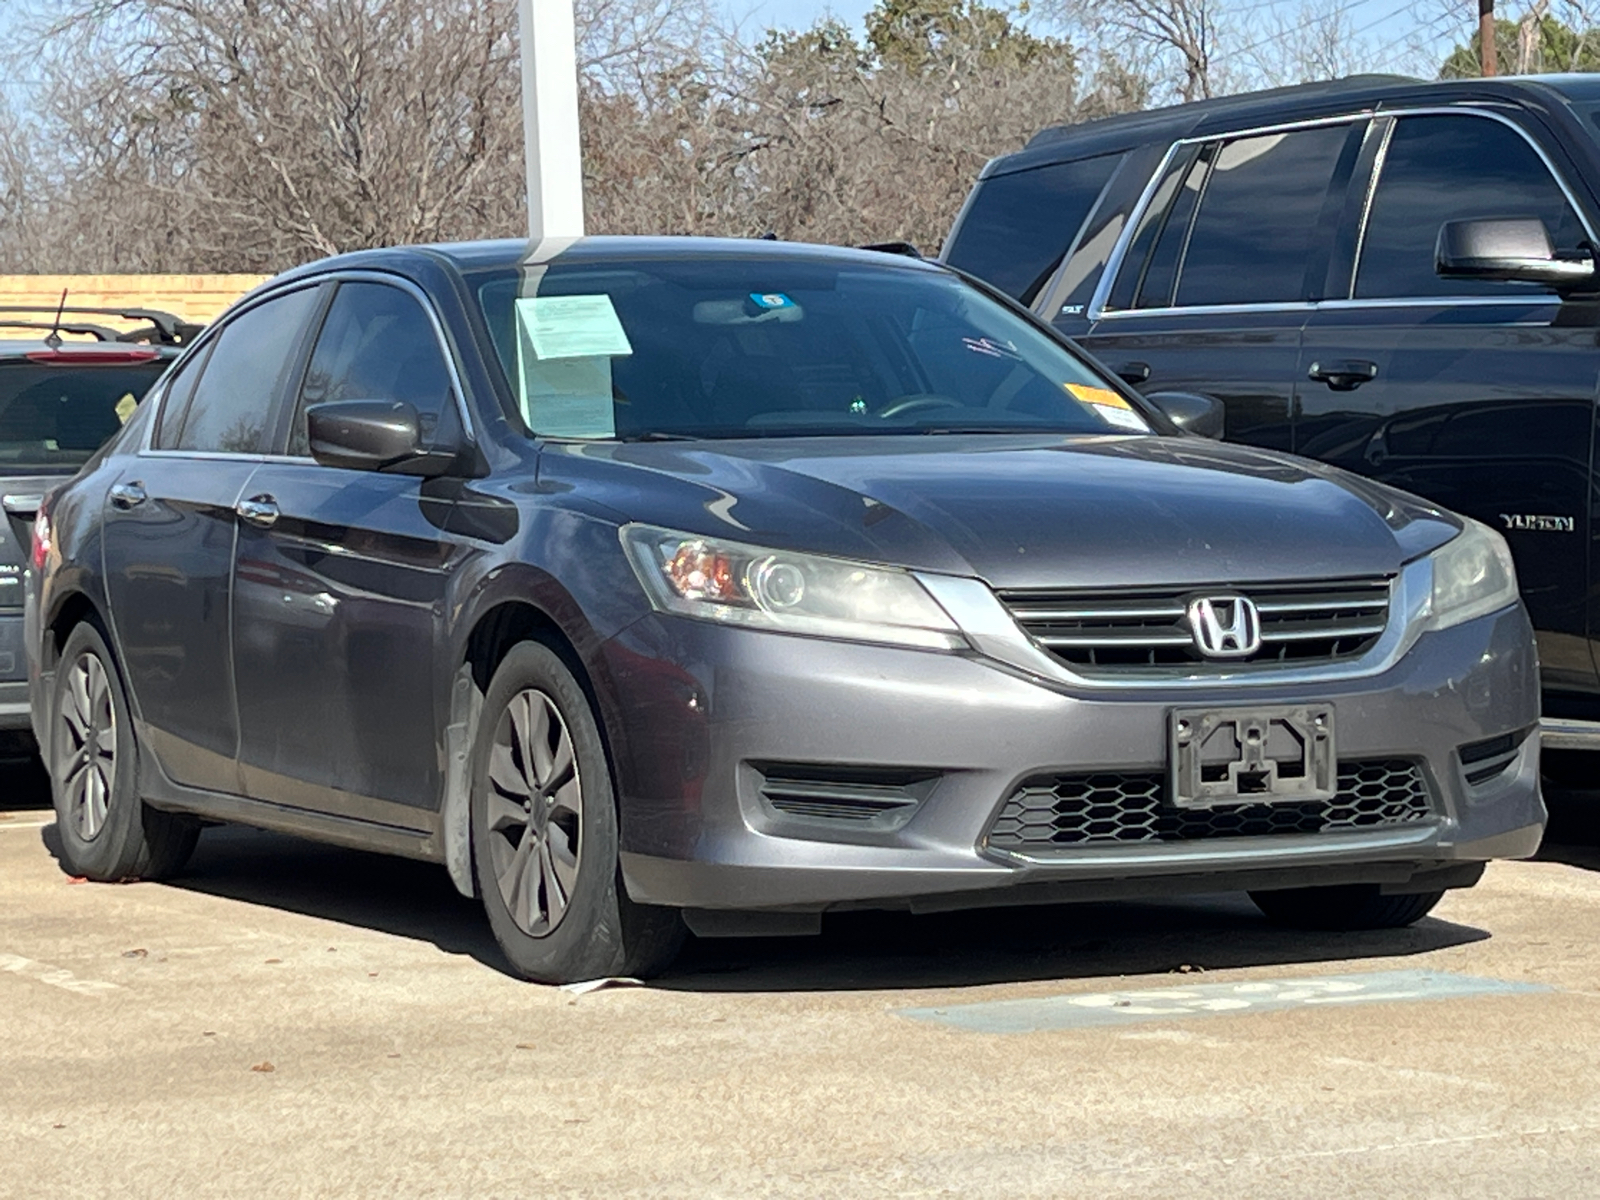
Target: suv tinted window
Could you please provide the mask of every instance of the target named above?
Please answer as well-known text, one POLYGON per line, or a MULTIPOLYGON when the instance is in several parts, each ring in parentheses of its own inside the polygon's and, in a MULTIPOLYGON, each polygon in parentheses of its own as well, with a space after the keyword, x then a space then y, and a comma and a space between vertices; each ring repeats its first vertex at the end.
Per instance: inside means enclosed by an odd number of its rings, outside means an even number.
POLYGON ((21 358, 0 360, 0 471, 27 469, 71 471, 84 464, 105 441, 120 430, 140 399, 160 375, 165 364, 159 361, 135 364, 75 365, 36 362, 21 358))
POLYGON ((203 364, 211 349, 207 345, 185 362, 167 386, 152 445, 158 449, 171 449, 176 447, 179 433, 197 382, 203 371, 203 364))
POLYGON ((1181 265, 1175 301, 1180 305, 1303 301, 1308 256, 1330 182, 1349 133, 1347 124, 1239 139, 1221 146, 1208 175, 1181 265))
POLYGON ((1435 248, 1441 224, 1451 220, 1496 217, 1537 217, 1543 221, 1557 250, 1575 250, 1585 236, 1577 216, 1541 158, 1518 132, 1493 119, 1465 115, 1400 117, 1388 145, 1363 238, 1354 295, 1361 298, 1477 294, 1501 294, 1545 290, 1536 285, 1440 278, 1434 271, 1435 248))
POLYGON ((1037 168, 992 178, 979 185, 978 191, 945 257, 948 263, 984 279, 1022 302, 1031 302, 1073 242, 1121 156, 1106 156, 1037 168))
POLYGON ((408 402, 418 411, 424 442, 429 443, 444 405, 452 398, 450 375, 431 320, 413 297, 397 288, 375 283, 353 282, 341 284, 327 314, 307 371, 291 432, 290 454, 309 455, 304 412, 310 404, 351 399, 378 399, 408 402))
POLYGON ((305 288, 260 304, 233 319, 220 334, 203 369, 177 439, 176 449, 241 453, 264 453, 271 406, 299 335, 315 303, 317 288, 305 288))

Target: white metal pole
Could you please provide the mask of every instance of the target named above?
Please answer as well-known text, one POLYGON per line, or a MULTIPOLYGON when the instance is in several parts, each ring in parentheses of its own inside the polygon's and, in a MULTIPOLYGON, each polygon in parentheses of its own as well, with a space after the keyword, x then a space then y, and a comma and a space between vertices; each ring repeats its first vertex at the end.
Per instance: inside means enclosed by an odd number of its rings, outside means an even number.
POLYGON ((574 11, 572 0, 517 0, 520 18, 525 146, 530 236, 534 240, 582 237, 584 224, 574 11))

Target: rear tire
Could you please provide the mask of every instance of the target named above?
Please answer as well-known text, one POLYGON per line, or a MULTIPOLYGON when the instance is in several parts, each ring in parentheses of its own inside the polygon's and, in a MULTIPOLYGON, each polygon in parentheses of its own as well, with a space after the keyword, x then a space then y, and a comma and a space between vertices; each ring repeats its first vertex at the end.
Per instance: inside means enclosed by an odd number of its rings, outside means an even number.
POLYGON ((180 870, 192 854, 200 829, 193 819, 148 808, 138 797, 138 746, 120 672, 105 639, 93 624, 82 622, 69 634, 57 668, 51 711, 51 759, 49 769, 63 867, 69 874, 103 882, 165 879, 180 870))
POLYGON ((1296 928, 1326 931, 1347 931, 1393 929, 1409 926, 1426 916, 1444 896, 1442 891, 1384 896, 1376 884, 1250 892, 1251 899, 1264 914, 1275 923, 1296 928))
POLYGON ((491 928, 515 973, 531 981, 558 984, 618 976, 647 977, 668 967, 687 933, 677 910, 635 904, 627 896, 619 870, 619 822, 612 778, 595 716, 581 685, 556 653, 544 644, 524 641, 511 649, 496 671, 485 696, 474 744, 471 829, 473 867, 491 928))

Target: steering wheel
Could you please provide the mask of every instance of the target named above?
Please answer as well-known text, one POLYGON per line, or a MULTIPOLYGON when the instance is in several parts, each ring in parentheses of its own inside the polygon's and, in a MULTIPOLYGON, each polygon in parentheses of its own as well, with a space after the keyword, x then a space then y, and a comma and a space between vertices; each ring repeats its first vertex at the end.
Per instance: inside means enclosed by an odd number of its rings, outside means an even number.
POLYGON ((964 407, 962 402, 949 396, 927 393, 900 396, 887 404, 877 415, 881 419, 888 419, 924 409, 939 408, 959 408, 964 407))

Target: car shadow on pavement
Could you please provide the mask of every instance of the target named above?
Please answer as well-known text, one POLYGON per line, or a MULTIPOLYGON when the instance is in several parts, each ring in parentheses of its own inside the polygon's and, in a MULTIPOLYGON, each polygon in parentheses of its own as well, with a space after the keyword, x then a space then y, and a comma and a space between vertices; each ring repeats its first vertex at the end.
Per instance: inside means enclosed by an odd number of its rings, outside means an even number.
POLYGON ((884 912, 830 913, 818 938, 694 940, 656 986, 678 990, 755 992, 959 987, 998 983, 1166 973, 1191 974, 1226 968, 1409 956, 1489 938, 1487 931, 1431 917, 1404 930, 1335 934, 1288 930, 1268 924, 1245 895, 1233 894, 1154 901, 993 908, 929 915, 884 912))
POLYGON ((189 865, 168 886, 431 942, 446 953, 467 955, 501 973, 511 972, 493 937, 480 904, 459 894, 440 865, 344 848, 241 826, 220 826, 205 830, 189 865))
MULTIPOLYGON (((752 992, 925 988, 1411 955, 1488 938, 1482 930, 1431 918, 1408 930, 1339 935, 1282 930, 1267 923, 1244 896, 1214 896, 1154 902, 987 909, 927 915, 885 912, 830 913, 818 938, 691 939, 678 960, 653 986, 680 991, 752 992)), ((350 850, 240 827, 207 829, 187 870, 168 886, 424 940, 449 953, 465 954, 495 971, 510 973, 477 902, 461 897, 438 865, 350 850)))

